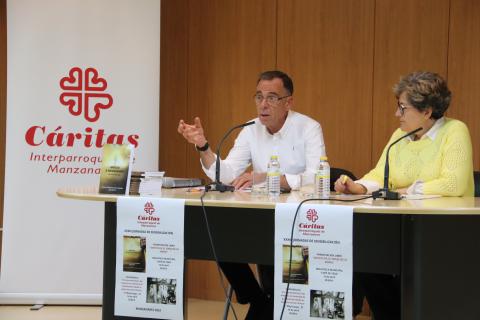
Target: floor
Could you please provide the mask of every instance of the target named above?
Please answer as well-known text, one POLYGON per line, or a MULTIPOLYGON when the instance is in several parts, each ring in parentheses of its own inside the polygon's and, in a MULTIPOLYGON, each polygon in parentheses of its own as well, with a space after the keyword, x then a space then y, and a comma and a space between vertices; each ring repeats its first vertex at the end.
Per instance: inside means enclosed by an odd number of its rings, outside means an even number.
MULTIPOLYGON (((29 306, 0 306, 0 320, 46 320, 101 320, 101 307, 97 306, 46 306, 39 310, 35 311, 31 311, 29 306)), ((188 320, 203 320, 222 319, 224 307, 224 303, 220 301, 213 301, 194 299, 188 299, 188 320)), ((234 304, 238 319, 243 319, 249 306, 234 304)), ((370 320, 370 317, 358 316, 355 320, 370 320)), ((231 311, 228 319, 234 319, 231 311)))
MULTIPOLYGON (((46 320, 101 320, 101 307, 97 306, 46 306, 39 310, 35 311, 31 311, 29 306, 0 306, 0 320, 46 320)), ((201 320, 222 319, 224 303, 220 301, 211 301, 195 299, 189 299, 188 304, 188 320, 201 320)), ((247 311, 248 306, 233 304, 239 320, 243 319, 247 311)), ((229 319, 234 319, 231 311, 229 319)))

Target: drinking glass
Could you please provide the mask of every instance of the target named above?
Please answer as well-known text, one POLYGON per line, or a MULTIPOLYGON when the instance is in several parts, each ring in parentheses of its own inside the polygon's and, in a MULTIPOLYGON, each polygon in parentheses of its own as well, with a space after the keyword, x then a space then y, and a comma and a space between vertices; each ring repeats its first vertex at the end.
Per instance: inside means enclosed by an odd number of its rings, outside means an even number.
POLYGON ((252 180, 252 186, 251 190, 252 195, 266 195, 267 193, 266 177, 266 173, 264 172, 253 171, 252 174, 253 175, 252 180))
POLYGON ((305 198, 313 198, 314 194, 314 190, 315 174, 312 172, 305 172, 301 175, 300 194, 305 198))

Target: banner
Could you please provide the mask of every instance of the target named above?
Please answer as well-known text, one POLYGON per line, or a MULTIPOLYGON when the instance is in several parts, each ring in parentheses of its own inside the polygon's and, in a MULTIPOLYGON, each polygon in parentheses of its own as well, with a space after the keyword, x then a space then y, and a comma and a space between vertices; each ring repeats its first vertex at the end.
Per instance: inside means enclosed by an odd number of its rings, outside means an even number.
POLYGON ((184 255, 184 213, 185 201, 181 199, 168 199, 137 197, 133 198, 121 197, 117 203, 117 232, 115 301, 114 316, 125 316, 143 318, 168 319, 183 319, 184 255))
POLYGON ((292 245, 290 244, 292 224, 298 204, 276 204, 275 219, 275 278, 274 309, 275 319, 279 319, 281 315, 286 293, 287 284, 290 283, 288 292, 287 301, 283 314, 283 319, 352 319, 352 283, 353 265, 352 248, 353 207, 311 204, 305 204, 300 208, 295 222, 292 245))
POLYGON ((134 170, 158 170, 159 103, 160 0, 41 0, 7 0, 7 123, 4 210, 4 224, 0 280, 0 303, 62 303, 101 304, 103 241, 103 203, 61 199, 56 196, 56 189, 66 186, 91 185, 98 186, 102 146, 107 143, 131 143, 135 148, 134 170))

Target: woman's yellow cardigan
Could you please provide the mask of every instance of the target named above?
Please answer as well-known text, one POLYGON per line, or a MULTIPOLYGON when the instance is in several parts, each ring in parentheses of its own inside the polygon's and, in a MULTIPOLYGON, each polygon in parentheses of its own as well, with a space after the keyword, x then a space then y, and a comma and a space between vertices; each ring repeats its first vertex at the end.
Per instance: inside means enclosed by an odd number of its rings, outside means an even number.
MULTIPOLYGON (((391 189, 407 188, 418 180, 423 181, 423 194, 436 194, 446 196, 474 196, 472 148, 471 140, 468 128, 463 122, 453 119, 445 118, 445 122, 439 129, 433 141, 428 135, 422 139, 415 141, 406 138, 399 142, 391 148, 389 157, 390 167, 390 176, 389 181, 391 189)), ((365 175, 362 179, 378 182, 383 187, 385 158, 388 145, 406 133, 397 128, 384 150, 375 168, 365 175)))

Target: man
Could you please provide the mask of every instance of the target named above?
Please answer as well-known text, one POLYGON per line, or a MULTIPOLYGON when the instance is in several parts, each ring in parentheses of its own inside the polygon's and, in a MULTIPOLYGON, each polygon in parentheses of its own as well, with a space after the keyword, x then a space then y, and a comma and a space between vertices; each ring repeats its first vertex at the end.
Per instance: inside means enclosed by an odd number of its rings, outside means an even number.
MULTIPOLYGON (((267 165, 272 154, 278 155, 282 173, 281 180, 281 188, 285 190, 299 190, 301 174, 307 171, 312 173, 316 170, 320 157, 325 155, 325 149, 322 131, 320 124, 311 118, 291 110, 293 103, 293 82, 288 75, 280 71, 266 71, 259 76, 254 97, 258 118, 254 119, 255 124, 242 129, 227 157, 220 162, 221 170, 220 180, 225 183, 231 183, 237 190, 252 186, 252 172, 245 172, 251 163, 254 172, 260 172, 266 176, 267 165)), ((246 319, 273 319, 273 266, 258 266, 264 289, 260 288, 248 264, 229 263, 221 262, 220 266, 236 293, 239 303, 251 303, 246 319)), ((177 130, 188 142, 194 144, 200 155, 202 167, 207 176, 213 180, 215 176, 215 166, 216 156, 211 149, 205 135, 200 119, 196 117, 193 124, 187 124, 181 119, 177 130)))

